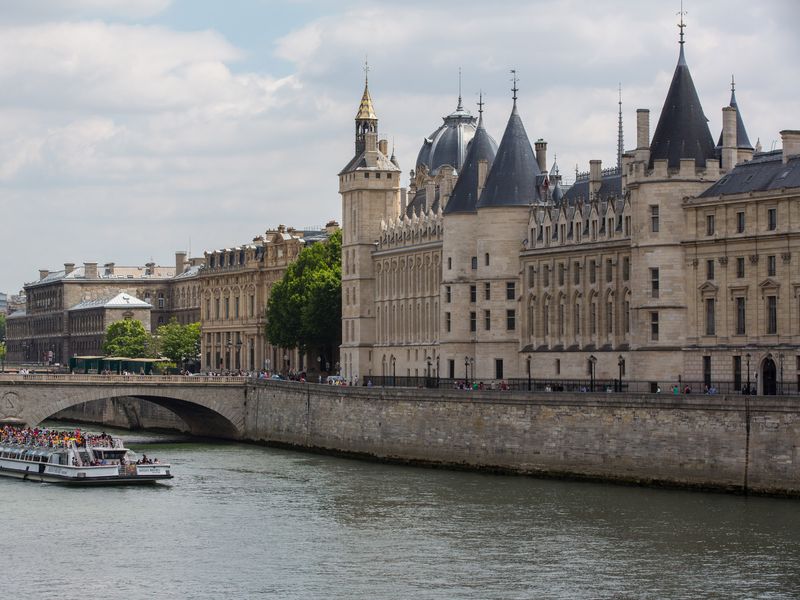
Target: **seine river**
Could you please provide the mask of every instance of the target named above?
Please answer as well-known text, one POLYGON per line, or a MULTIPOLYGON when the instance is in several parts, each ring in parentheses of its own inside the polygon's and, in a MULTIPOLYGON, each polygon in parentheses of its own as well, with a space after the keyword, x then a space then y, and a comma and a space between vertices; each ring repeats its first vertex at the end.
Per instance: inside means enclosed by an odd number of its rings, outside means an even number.
POLYGON ((129 446, 173 463, 174 481, 150 488, 73 489, 0 478, 2 554, 0 585, 3 598, 157 599, 162 598, 398 599, 755 598, 800 598, 800 501, 741 497, 399 467, 245 445, 198 443, 152 434, 128 434, 129 446))

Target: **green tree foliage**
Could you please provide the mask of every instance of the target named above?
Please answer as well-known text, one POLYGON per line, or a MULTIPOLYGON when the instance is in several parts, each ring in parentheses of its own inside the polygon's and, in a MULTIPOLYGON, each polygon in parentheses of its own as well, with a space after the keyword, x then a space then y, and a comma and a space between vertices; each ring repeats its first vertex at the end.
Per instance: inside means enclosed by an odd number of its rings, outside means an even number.
POLYGON ((289 266, 283 278, 273 286, 267 309, 266 335, 272 344, 286 348, 300 348, 303 352, 315 349, 331 363, 334 349, 340 344, 341 336, 341 232, 337 231, 324 243, 318 243, 302 250, 296 261, 289 266))
POLYGON ((5 340, 6 336, 6 318, 5 314, 0 313, 0 341, 5 340))
POLYGON ((7 351, 6 346, 4 342, 0 342, 0 369, 4 371, 4 365, 7 353, 7 351))
POLYGON ((109 325, 106 331, 103 350, 107 356, 116 356, 134 358, 145 358, 154 356, 153 350, 152 337, 150 333, 146 331, 141 321, 130 319, 125 319, 109 325))
POLYGON ((160 353, 175 363, 179 365, 198 356, 200 351, 200 323, 194 323, 186 325, 181 325, 173 317, 168 324, 159 326, 156 333, 160 353))

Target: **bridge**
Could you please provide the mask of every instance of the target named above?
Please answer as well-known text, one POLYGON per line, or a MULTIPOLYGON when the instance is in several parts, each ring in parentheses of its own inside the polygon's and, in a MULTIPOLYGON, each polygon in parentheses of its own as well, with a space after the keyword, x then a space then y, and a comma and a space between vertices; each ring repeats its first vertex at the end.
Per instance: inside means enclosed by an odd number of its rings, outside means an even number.
POLYGON ((112 375, 44 374, 0 374, 0 422, 18 423, 34 426, 62 410, 90 401, 126 397, 135 397, 161 406, 173 412, 184 421, 195 435, 226 438, 239 438, 243 434, 246 402, 247 379, 242 377, 112 375))

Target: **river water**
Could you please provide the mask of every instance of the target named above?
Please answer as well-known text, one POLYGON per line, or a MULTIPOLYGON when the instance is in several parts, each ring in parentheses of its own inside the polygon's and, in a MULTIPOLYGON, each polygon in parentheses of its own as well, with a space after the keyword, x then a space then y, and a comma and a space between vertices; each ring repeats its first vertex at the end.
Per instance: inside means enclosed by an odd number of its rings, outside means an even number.
POLYGON ((1 589, 3 598, 151 599, 155 598, 408 599, 749 598, 800 598, 800 501, 661 490, 392 466, 246 445, 178 441, 161 434, 127 434, 128 446, 172 463, 175 480, 148 488, 75 489, 0 478, 1 589))

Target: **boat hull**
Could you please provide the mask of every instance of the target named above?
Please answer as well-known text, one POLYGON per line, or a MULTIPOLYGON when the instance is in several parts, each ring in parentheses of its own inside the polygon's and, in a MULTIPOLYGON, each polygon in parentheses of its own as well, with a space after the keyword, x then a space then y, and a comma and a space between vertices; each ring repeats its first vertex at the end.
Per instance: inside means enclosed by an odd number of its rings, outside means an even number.
POLYGON ((121 485, 147 485, 154 484, 160 481, 172 479, 172 475, 168 474, 123 476, 106 476, 86 478, 71 477, 48 473, 40 473, 36 471, 22 471, 0 467, 0 476, 42 483, 51 483, 74 486, 98 486, 121 485))

